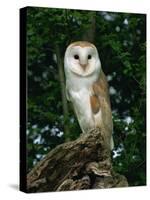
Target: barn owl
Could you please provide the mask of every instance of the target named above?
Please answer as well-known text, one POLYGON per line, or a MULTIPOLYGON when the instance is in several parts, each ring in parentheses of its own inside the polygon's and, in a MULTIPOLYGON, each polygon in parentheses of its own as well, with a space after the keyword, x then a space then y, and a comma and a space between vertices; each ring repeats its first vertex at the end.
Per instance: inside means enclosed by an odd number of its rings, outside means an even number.
POLYGON ((82 132, 86 133, 89 130, 94 128, 99 127, 104 129, 106 134, 106 140, 111 149, 113 149, 113 144, 112 133, 113 129, 112 116, 109 96, 108 89, 108 84, 105 76, 101 67, 101 64, 97 49, 93 44, 85 41, 79 41, 70 44, 67 48, 65 53, 64 62, 64 67, 66 79, 66 96, 68 100, 72 102, 79 124, 81 128, 82 132))

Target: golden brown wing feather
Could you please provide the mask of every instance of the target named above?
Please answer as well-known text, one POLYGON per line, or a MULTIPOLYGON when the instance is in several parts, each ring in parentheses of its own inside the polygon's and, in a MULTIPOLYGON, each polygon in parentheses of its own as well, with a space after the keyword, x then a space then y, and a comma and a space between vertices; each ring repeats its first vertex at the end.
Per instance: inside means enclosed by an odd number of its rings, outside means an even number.
POLYGON ((90 95, 90 100, 92 111, 94 114, 98 113, 98 112, 100 109, 100 102, 97 96, 96 95, 92 95, 91 97, 90 95))
POLYGON ((100 126, 101 126, 105 129, 108 134, 108 136, 109 140, 113 130, 112 114, 111 111, 110 99, 109 96, 108 85, 106 77, 102 70, 101 70, 99 79, 92 85, 92 91, 93 95, 90 98, 91 107, 93 114, 94 114, 98 113, 101 108, 101 111, 102 125, 101 122, 97 122, 96 124, 100 124, 100 126))
POLYGON ((110 100, 109 96, 108 85, 106 77, 103 71, 102 70, 101 68, 100 76, 98 80, 93 84, 93 88, 92 88, 94 92, 94 94, 98 97, 103 97, 109 106, 110 106, 110 100))

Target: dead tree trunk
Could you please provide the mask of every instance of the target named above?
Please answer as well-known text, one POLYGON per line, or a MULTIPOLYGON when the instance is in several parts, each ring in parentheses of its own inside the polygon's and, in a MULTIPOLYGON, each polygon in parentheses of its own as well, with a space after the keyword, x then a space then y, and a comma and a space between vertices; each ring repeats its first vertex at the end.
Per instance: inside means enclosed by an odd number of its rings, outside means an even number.
POLYGON ((82 39, 86 41, 88 41, 94 43, 95 38, 96 24, 96 13, 97 12, 94 11, 90 12, 89 21, 87 30, 86 30, 84 35, 83 33, 83 38, 82 39))
POLYGON ((124 187, 129 186, 125 177, 113 171, 111 160, 109 147, 106 144, 104 137, 105 134, 104 131, 97 128, 92 130, 86 134, 82 134, 77 140, 65 143, 58 146, 47 154, 47 156, 32 169, 27 176, 27 192, 36 192, 57 191, 61 191, 76 190, 98 188, 103 188, 124 187))
POLYGON ((63 60, 61 55, 60 48, 58 44, 55 44, 55 51, 57 59, 58 70, 59 74, 59 78, 61 90, 62 104, 64 119, 64 127, 65 137, 68 141, 69 139, 69 129, 67 124, 68 118, 68 108, 66 96, 65 87, 65 81, 63 67, 63 60))

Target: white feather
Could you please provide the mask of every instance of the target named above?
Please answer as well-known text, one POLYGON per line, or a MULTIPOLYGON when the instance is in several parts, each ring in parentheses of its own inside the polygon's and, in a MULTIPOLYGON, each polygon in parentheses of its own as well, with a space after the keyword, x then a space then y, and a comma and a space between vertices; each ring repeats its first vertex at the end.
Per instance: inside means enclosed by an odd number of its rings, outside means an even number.
POLYGON ((82 89, 77 92, 77 91, 70 90, 71 101, 72 101, 77 117, 82 130, 84 132, 93 127, 94 127, 94 120, 91 108, 90 101, 90 97, 89 90, 86 88, 82 88, 82 89))

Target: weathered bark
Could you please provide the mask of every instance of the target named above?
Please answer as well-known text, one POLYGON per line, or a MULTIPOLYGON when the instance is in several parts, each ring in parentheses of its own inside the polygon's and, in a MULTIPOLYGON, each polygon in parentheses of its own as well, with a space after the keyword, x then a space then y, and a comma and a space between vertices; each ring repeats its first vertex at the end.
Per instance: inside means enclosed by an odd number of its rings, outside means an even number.
POLYGON ((126 187, 128 185, 127 181, 125 177, 115 172, 112 167, 110 152, 109 148, 106 144, 104 136, 105 132, 97 128, 90 131, 86 134, 82 134, 77 140, 65 143, 58 146, 47 154, 47 156, 32 169, 27 176, 27 191, 30 192, 58 191, 75 190, 98 188, 126 187))

